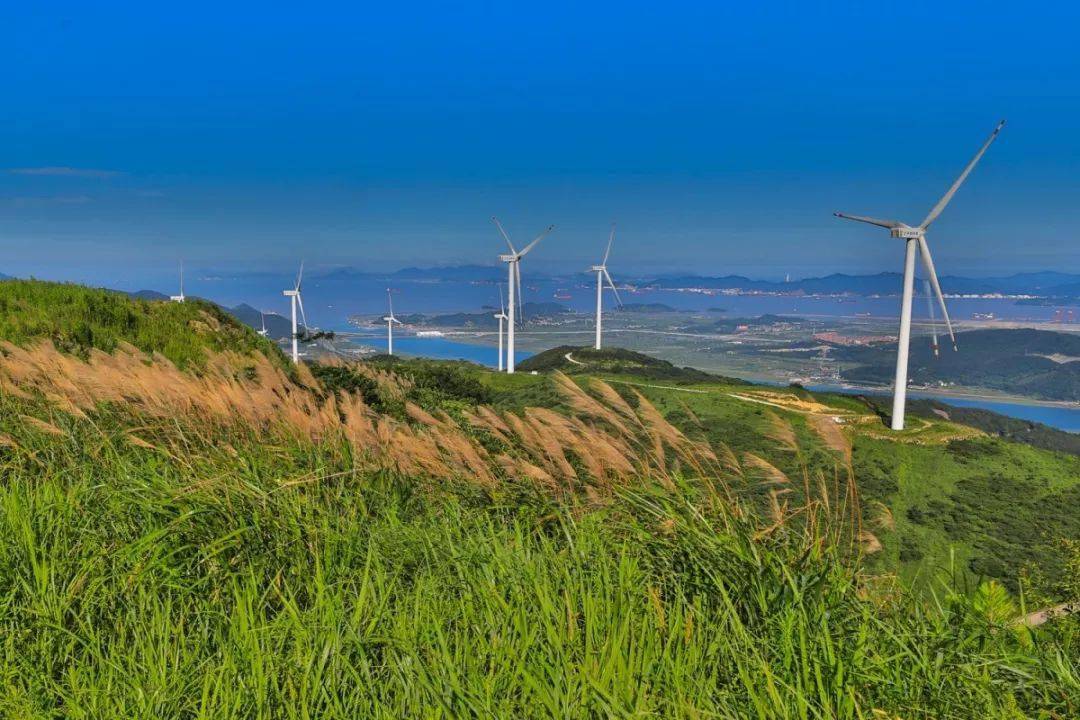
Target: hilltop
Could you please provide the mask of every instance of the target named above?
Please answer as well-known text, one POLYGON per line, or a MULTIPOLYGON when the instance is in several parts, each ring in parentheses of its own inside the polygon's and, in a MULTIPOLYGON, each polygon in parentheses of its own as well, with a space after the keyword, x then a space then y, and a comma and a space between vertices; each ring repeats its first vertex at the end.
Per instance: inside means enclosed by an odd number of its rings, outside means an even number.
POLYGON ((253 332, 215 304, 193 298, 183 304, 134 298, 123 293, 74 285, 9 279, 0 284, 0 339, 23 346, 47 339, 58 349, 85 357, 92 349, 110 353, 125 343, 149 354, 160 354, 180 367, 203 368, 209 354, 230 351, 245 355, 260 354, 282 367, 286 362, 274 344, 253 332))
POLYGON ((0 288, 6 309, 0 332, 0 581, 8 590, 0 614, 6 634, 4 715, 91 714, 103 717, 222 716, 417 717, 717 716, 922 717, 1075 716, 1080 708, 1080 632, 1069 617, 1024 628, 1019 590, 1030 608, 1080 599, 1074 580, 1080 557, 1068 540, 1080 536, 1080 459, 1008 441, 933 414, 894 435, 860 399, 741 383, 619 349, 556 348, 535 357, 539 373, 498 374, 467 363, 391 358, 290 366, 272 344, 212 306, 155 302, 73 286, 34 283, 0 288))
MULTIPOLYGON (((571 374, 592 373, 628 373, 651 379, 676 380, 694 382, 717 380, 722 378, 691 368, 680 368, 667 361, 637 352, 619 348, 597 350, 586 346, 559 346, 536 354, 519 363, 517 367, 523 372, 559 370, 571 374)), ((724 378, 734 384, 741 381, 724 378)))

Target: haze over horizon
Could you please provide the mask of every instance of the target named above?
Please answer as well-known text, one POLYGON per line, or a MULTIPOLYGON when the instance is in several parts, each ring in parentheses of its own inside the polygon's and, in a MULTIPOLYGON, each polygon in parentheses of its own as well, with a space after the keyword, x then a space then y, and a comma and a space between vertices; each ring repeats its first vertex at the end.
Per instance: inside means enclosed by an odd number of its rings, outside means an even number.
POLYGON ((413 265, 492 264, 503 247, 488 217, 496 213, 522 243, 552 222, 558 229, 529 259, 527 272, 569 272, 596 262, 612 219, 620 223, 611 269, 629 275, 687 272, 771 279, 900 270, 902 247, 879 232, 833 219, 834 209, 919 222, 1001 117, 1009 121, 1002 135, 934 228, 933 245, 940 274, 979 277, 1026 271, 1080 269, 1077 245, 1080 69, 1072 32, 1080 17, 1077 7, 1028 7, 1020 14, 978 5, 687 7, 392 7, 347 6, 301 16, 268 7, 189 6, 182 17, 152 6, 93 8, 71 3, 43 8, 20 6, 1 11, 9 115, 0 182, 0 272, 107 285, 161 287, 182 257, 194 272, 289 272, 303 256, 314 271, 345 265, 382 272, 413 265))

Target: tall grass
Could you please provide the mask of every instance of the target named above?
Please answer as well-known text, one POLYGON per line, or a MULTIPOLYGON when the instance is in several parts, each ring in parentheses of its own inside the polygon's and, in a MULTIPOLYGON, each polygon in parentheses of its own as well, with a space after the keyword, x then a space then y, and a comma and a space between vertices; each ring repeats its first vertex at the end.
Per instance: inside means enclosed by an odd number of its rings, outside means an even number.
MULTIPOLYGON (((1073 620, 1017 629, 1018 609, 997 585, 966 594, 947 576, 931 603, 860 569, 858 548, 873 545, 861 518, 846 436, 832 427, 813 428, 848 474, 810 474, 794 426, 774 412, 767 422, 785 468, 802 467, 801 484, 761 455, 687 436, 641 394, 553 375, 561 412, 541 407, 494 408, 465 401, 482 397, 468 382, 448 393, 443 374, 334 369, 334 384, 280 365, 280 357, 214 338, 213 311, 195 304, 122 307, 107 293, 14 283, 0 294, 23 309, 1 326, 0 413, 0 716, 23 718, 594 718, 893 718, 1076 717, 1080 712, 1080 644, 1073 620), (189 355, 170 350, 166 327, 202 338, 189 355), (38 313, 57 294, 73 306, 38 313)), ((893 518, 879 508, 873 527, 888 527, 893 518)))
POLYGON ((143 352, 160 354, 181 368, 202 369, 208 352, 234 351, 245 354, 260 353, 283 369, 287 369, 284 357, 272 343, 226 314, 216 305, 198 300, 175 303, 136 299, 118 292, 75 285, 35 281, 7 280, 0 283, 0 338, 19 345, 35 344, 47 338, 60 350, 85 357, 92 348, 110 353, 124 344, 133 345, 143 352))
POLYGON ((60 435, 26 423, 4 422, 11 443, 0 447, 0 653, 0 715, 9 717, 376 718, 756 717, 819 718, 1076 717, 1080 709, 1080 667, 1055 628, 1021 632, 945 588, 938 603, 927 605, 865 579, 839 539, 847 531, 821 502, 805 507, 818 521, 781 523, 762 534, 759 522, 699 481, 623 488, 599 510, 524 482, 486 489, 471 483, 424 486, 396 475, 359 470, 352 445, 296 438, 271 445, 240 433, 203 438, 195 434, 170 452, 127 441, 127 419, 98 410, 87 420, 61 413, 51 418, 60 435))

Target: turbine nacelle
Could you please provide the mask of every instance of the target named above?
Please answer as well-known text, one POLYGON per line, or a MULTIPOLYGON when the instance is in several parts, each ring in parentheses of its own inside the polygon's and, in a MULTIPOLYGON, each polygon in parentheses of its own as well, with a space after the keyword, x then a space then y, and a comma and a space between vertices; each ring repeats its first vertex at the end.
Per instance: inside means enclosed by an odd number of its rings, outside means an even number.
POLYGON ((925 236, 925 231, 923 228, 913 227, 906 225, 902 225, 890 229, 890 235, 894 238, 909 240, 912 239, 917 240, 925 236))
POLYGON ((588 271, 591 272, 606 272, 606 265, 596 265, 590 267, 588 271))
POLYGON ((289 297, 298 296, 300 291, 293 289, 289 290, 284 290, 283 293, 284 296, 289 297))

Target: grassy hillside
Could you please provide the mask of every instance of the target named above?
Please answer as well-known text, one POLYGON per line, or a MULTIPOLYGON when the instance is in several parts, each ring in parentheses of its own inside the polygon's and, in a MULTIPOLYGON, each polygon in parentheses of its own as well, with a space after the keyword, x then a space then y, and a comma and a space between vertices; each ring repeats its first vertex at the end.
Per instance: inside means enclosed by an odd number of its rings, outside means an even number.
POLYGON ((0 366, 0 615, 0 715, 14 717, 520 717, 1065 718, 1080 714, 1080 622, 1065 617, 1031 629, 1018 622, 1034 606, 1080 599, 1077 511, 1080 459, 1011 443, 935 416, 893 436, 859 400, 687 375, 655 361, 609 351, 593 359, 604 368, 506 376, 465 364, 393 359, 302 366, 289 376, 269 351, 206 334, 202 308, 128 301, 134 324, 89 318, 97 291, 47 285, 62 317, 12 321, 0 366), (170 312, 198 348, 169 363, 146 355, 170 312), (54 349, 36 343, 82 325, 94 328, 89 339, 54 349), (92 352, 111 338, 112 354, 92 352))
MULTIPOLYGON (((926 339, 912 344, 910 375, 914 383, 944 382, 995 389, 1026 396, 1057 400, 1080 401, 1080 334, 1023 329, 969 330, 957 335, 960 352, 953 352, 944 339, 940 357, 935 357, 926 339)), ((845 364, 843 375, 848 381, 886 384, 891 381, 895 362, 895 346, 875 345, 867 347, 852 346, 833 349, 834 356, 845 364)))
MULTIPOLYGON (((573 374, 586 373, 627 373, 649 378, 676 381, 698 382, 714 380, 719 377, 691 368, 680 368, 667 361, 637 352, 620 348, 607 348, 599 350, 590 347, 568 346, 559 346, 536 354, 517 364, 517 368, 524 372, 545 372, 557 370, 573 374)), ((740 381, 729 380, 735 384, 740 381)))
MULTIPOLYGON (((921 585, 939 568, 950 565, 971 584, 990 576, 1016 590, 1021 576, 1035 565, 1058 580, 1066 570, 1061 541, 1080 537, 1080 456, 1017 444, 932 415, 912 421, 913 429, 895 436, 857 399, 843 395, 815 394, 795 389, 762 388, 713 378, 711 382, 664 384, 648 373, 633 377, 630 368, 603 376, 630 401, 639 393, 688 436, 728 448, 745 462, 747 453, 765 460, 786 477, 790 496, 801 497, 803 477, 830 482, 849 464, 861 498, 863 520, 869 528, 881 514, 881 506, 888 510, 889 521, 872 529, 883 548, 869 560, 875 569, 894 571, 921 585), (833 417, 846 421, 842 427, 834 424, 833 417)), ((489 383, 510 394, 549 382, 546 378, 525 378, 509 381, 497 375, 489 383)), ((542 400, 543 393, 531 388, 529 398, 542 400)))
POLYGON ((215 305, 201 301, 175 303, 135 299, 123 293, 74 285, 18 280, 0 281, 0 338, 21 346, 48 338, 60 350, 84 356, 92 349, 111 352, 121 343, 127 343, 147 353, 159 353, 180 367, 202 368, 208 352, 232 351, 245 354, 259 353, 284 366, 284 358, 273 344, 234 319, 215 305))

